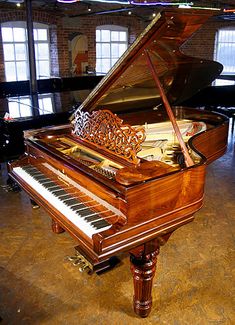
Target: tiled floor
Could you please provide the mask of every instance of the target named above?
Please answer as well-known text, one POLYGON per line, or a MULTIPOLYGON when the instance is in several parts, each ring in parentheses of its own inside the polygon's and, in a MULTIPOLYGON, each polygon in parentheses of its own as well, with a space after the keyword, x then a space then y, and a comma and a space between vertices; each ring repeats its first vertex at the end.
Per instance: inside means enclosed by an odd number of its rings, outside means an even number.
POLYGON ((200 325, 235 324, 234 259, 235 182, 235 162, 234 139, 230 139, 230 146, 227 154, 212 164, 208 169, 204 207, 197 214, 194 222, 183 227, 174 233, 167 244, 161 250, 153 290, 153 307, 150 316, 145 319, 137 318, 132 309, 132 300, 133 288, 128 255, 122 253, 120 265, 102 276, 82 274, 65 257, 74 253, 73 247, 77 244, 66 233, 56 235, 50 231, 50 219, 42 209, 32 209, 28 198, 24 192, 14 193, 5 191, 5 167, 1 169, 0 188, 0 315, 3 324, 35 324, 78 325, 91 324, 95 325, 126 324, 169 324, 180 325, 187 324, 200 325))

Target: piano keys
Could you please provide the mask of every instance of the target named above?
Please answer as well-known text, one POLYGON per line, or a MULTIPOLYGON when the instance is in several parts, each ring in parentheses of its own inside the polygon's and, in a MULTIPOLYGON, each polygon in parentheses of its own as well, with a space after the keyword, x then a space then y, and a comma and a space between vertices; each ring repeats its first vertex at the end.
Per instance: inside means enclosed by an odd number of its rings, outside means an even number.
POLYGON ((71 117, 71 124, 25 132, 26 153, 20 159, 9 164, 10 175, 39 205, 46 209, 52 219, 52 230, 57 233, 65 230, 77 241, 79 250, 87 261, 87 265, 102 265, 111 257, 121 252, 129 252, 134 285, 134 311, 143 318, 150 314, 152 302, 151 293, 157 258, 161 246, 165 244, 175 230, 193 220, 195 212, 199 210, 203 203, 206 168, 207 164, 224 154, 227 146, 228 119, 222 115, 190 108, 177 106, 170 107, 177 99, 189 96, 198 89, 213 80, 221 71, 221 65, 217 63, 185 56, 179 50, 180 45, 212 15, 211 11, 187 10, 164 11, 157 16, 71 117), (158 80, 159 87, 155 84, 154 79, 158 80), (150 69, 148 62, 155 68, 150 69), (205 66, 209 72, 205 74, 205 66))
MULTIPOLYGON (((114 217, 115 213, 103 206, 93 198, 87 195, 83 189, 79 190, 77 184, 67 177, 66 177, 61 173, 60 177, 61 179, 61 184, 58 184, 57 178, 55 176, 49 177, 38 168, 32 165, 28 165, 14 168, 14 173, 26 181, 29 186, 36 189, 39 194, 49 203, 55 206, 58 211, 62 211, 68 220, 72 222, 74 226, 80 228, 87 236, 91 238, 93 234, 103 231, 111 227, 110 223, 105 221, 114 217), (62 179, 66 179, 63 184, 62 179)), ((52 171, 52 166, 47 166, 52 171)), ((58 174, 56 170, 54 172, 58 174)))

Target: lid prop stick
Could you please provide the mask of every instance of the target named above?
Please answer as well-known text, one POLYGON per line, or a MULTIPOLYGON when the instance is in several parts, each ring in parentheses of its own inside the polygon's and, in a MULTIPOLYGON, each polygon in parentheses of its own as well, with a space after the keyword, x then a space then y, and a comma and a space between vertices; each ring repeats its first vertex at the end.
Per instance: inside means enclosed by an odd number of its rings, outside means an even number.
POLYGON ((168 116, 172 124, 173 128, 175 132, 181 148, 183 154, 185 159, 185 163, 187 167, 193 166, 194 164, 193 160, 192 159, 189 154, 188 150, 183 139, 178 125, 175 118, 168 100, 166 96, 162 85, 158 77, 154 66, 150 57, 149 52, 145 49, 145 53, 147 60, 147 62, 155 82, 157 87, 159 88, 161 97, 165 106, 168 116))

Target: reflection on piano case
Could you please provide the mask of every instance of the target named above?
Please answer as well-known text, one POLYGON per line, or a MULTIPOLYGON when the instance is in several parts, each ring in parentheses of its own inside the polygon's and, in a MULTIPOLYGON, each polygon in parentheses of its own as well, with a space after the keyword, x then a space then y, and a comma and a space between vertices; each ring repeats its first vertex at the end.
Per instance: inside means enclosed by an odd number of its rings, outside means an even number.
POLYGON ((46 209, 52 218, 52 228, 54 232, 59 233, 66 230, 77 240, 79 249, 88 262, 83 267, 105 267, 105 262, 111 257, 123 251, 130 251, 134 288, 134 311, 143 318, 150 313, 152 303, 151 292, 157 257, 161 245, 165 244, 174 230, 194 219, 193 215, 202 205, 206 165, 226 152, 228 125, 227 118, 221 115, 184 107, 169 107, 176 99, 189 97, 199 88, 205 86, 221 72, 221 65, 215 62, 201 60, 183 55, 179 50, 180 45, 212 15, 209 11, 188 10, 166 11, 159 14, 77 110, 72 118, 72 123, 68 125, 28 132, 26 136, 26 153, 21 159, 9 165, 10 175, 38 204, 46 209))

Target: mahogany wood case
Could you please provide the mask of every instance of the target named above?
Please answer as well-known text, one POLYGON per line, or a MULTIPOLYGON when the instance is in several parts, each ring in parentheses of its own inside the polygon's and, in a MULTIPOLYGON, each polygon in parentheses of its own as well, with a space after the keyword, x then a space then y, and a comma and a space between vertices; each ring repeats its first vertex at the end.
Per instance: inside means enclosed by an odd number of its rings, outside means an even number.
MULTIPOLYGON (((202 208, 206 170, 207 165, 225 153, 227 144, 228 120, 222 115, 195 109, 173 105, 179 99, 189 97, 197 90, 212 81, 221 71, 221 64, 184 56, 178 48, 188 38, 213 14, 209 11, 185 10, 161 12, 94 90, 75 113, 71 125, 32 131, 26 135, 26 154, 18 160, 9 164, 9 172, 12 178, 42 207, 48 212, 52 219, 52 230, 56 233, 67 231, 76 241, 82 253, 91 265, 97 266, 117 254, 124 251, 130 252, 131 269, 134 283, 134 311, 143 318, 150 313, 152 302, 151 293, 157 258, 161 246, 166 243, 173 231, 193 220, 195 212, 202 208), (151 130, 165 130, 169 120, 176 125, 176 133, 180 133, 179 122, 192 125, 192 130, 186 132, 184 139, 182 134, 173 135, 173 140, 157 137, 150 141, 154 135, 151 130), (143 154, 145 148, 162 153, 161 158, 151 159, 143 154), (47 195, 39 189, 48 183, 56 189, 47 195), (58 196, 52 199, 57 190, 66 199, 61 205, 57 205, 58 196), (80 210, 89 211, 84 215, 79 212, 76 219, 72 218, 73 213, 80 210), (81 205, 81 209, 67 214, 65 211, 81 205), (149 67, 146 52, 153 67, 152 72, 149 67), (166 105, 171 111, 172 118, 166 112, 166 105), (84 219, 91 222, 86 227, 84 219), (169 163, 165 155, 174 161, 169 163), (161 147, 155 148, 159 140, 161 147), (211 73, 205 73, 206 66, 211 73), (201 128, 197 133, 194 128, 201 128), (93 232, 94 225, 98 226, 93 232), (66 201, 70 203, 69 208, 66 201)), ((175 134, 175 127, 168 133, 175 134)))

